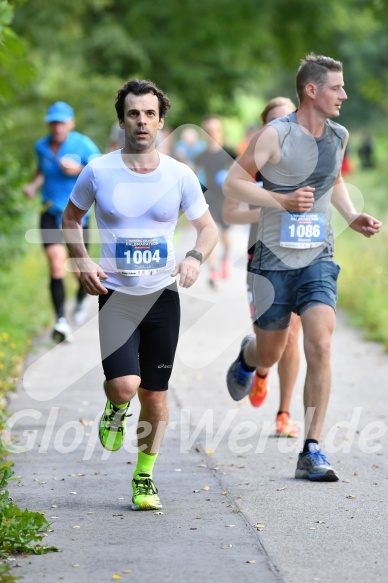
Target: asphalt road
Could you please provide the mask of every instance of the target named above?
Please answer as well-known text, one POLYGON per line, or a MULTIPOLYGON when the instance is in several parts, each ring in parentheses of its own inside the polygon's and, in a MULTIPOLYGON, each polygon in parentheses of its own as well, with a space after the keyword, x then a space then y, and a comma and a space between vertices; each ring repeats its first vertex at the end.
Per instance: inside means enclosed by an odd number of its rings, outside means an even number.
MULTIPOLYGON (((20 481, 11 483, 11 493, 16 505, 44 512, 52 527, 43 543, 59 547, 62 552, 39 556, 18 557, 12 562, 14 573, 27 583, 56 582, 103 583, 117 579, 142 583, 247 581, 299 583, 386 582, 388 569, 387 534, 387 496, 388 484, 387 433, 388 412, 387 401, 388 356, 378 344, 363 341, 361 332, 348 327, 343 313, 339 313, 333 344, 333 388, 321 444, 341 478, 337 483, 313 483, 293 478, 301 440, 277 439, 273 434, 279 394, 276 368, 271 372, 269 397, 260 409, 254 409, 247 401, 235 403, 226 392, 225 375, 230 362, 236 357, 241 339, 252 330, 245 295, 245 229, 233 228, 234 264, 231 278, 223 282, 218 293, 208 288, 206 263, 196 286, 181 293, 183 321, 170 392, 170 424, 153 474, 164 508, 159 512, 134 512, 130 510, 131 478, 136 458, 134 427, 138 403, 134 398, 125 446, 118 452, 109 454, 102 449, 97 439, 97 424, 105 403, 99 357, 95 298, 90 298, 88 323, 75 331, 73 343, 54 346, 47 336, 37 340, 33 351, 26 361, 24 378, 10 402, 10 437, 18 451, 12 455, 20 481)), ((292 416, 301 426, 303 418, 302 396, 305 367, 303 359, 293 401, 292 416)), ((178 256, 190 247, 192 235, 184 231, 177 242, 178 256)))

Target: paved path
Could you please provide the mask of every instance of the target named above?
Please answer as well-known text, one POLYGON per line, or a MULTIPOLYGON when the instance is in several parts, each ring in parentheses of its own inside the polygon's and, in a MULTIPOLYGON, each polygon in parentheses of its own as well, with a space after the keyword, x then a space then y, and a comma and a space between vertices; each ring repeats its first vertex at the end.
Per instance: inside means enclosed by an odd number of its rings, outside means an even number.
MULTIPOLYGON (((16 559, 15 573, 28 583, 51 582, 105 583, 117 576, 136 583, 261 581, 295 583, 386 582, 388 569, 387 534, 387 492, 388 488, 387 433, 388 412, 387 401, 388 357, 377 344, 362 341, 361 333, 346 326, 343 314, 339 314, 333 349, 333 389, 323 439, 329 459, 340 473, 340 482, 315 484, 293 479, 300 441, 273 438, 273 423, 278 404, 278 383, 276 370, 271 372, 269 397, 260 409, 253 409, 248 402, 234 403, 225 388, 225 372, 237 353, 240 340, 251 329, 245 295, 243 250, 247 234, 241 227, 233 230, 236 265, 232 276, 217 293, 207 288, 205 267, 195 287, 181 294, 183 317, 181 336, 170 391, 170 423, 154 474, 163 504, 162 513, 130 511, 130 481, 136 457, 135 438, 131 420, 124 449, 110 455, 97 443, 97 423, 104 405, 94 301, 90 301, 90 321, 75 333, 73 343, 54 347, 46 337, 36 342, 35 351, 27 360, 24 384, 12 398, 9 409, 15 414, 12 441, 29 452, 14 454, 15 472, 22 479, 10 488, 16 504, 46 513, 53 529, 44 542, 58 546, 62 552, 16 559)), ((293 403, 292 416, 299 422, 303 421, 302 390, 304 367, 302 363, 293 403)), ((177 249, 190 249, 190 243, 182 236, 177 249)), ((137 397, 131 405, 138 411, 137 397)))

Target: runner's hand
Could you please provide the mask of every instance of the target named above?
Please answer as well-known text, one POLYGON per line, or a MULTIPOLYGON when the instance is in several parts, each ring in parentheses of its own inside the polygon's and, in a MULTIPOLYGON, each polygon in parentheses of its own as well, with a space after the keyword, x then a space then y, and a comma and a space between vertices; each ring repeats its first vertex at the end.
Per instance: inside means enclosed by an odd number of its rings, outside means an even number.
POLYGON ((100 280, 105 280, 109 278, 100 267, 96 264, 90 260, 82 268, 80 275, 80 280, 82 285, 87 293, 91 295, 104 295, 108 293, 107 289, 103 286, 100 280))
POLYGON ((69 156, 64 156, 60 161, 60 167, 62 171, 65 175, 72 176, 78 176, 84 167, 78 163, 69 156))
POLYGON ((353 221, 348 224, 354 230, 369 238, 380 231, 382 224, 382 222, 364 213, 359 214, 353 221))
POLYGON ((191 287, 197 279, 200 272, 200 261, 192 257, 186 257, 180 264, 176 266, 173 272, 171 273, 171 277, 175 277, 180 274, 179 282, 179 286, 186 288, 191 287))
POLYGON ((314 203, 314 194, 315 188, 307 186, 297 190, 291 194, 283 195, 277 193, 277 198, 284 209, 289 212, 302 213, 308 212, 312 210, 314 203))
POLYGON ((23 192, 25 196, 29 199, 33 199, 36 193, 36 187, 32 184, 28 184, 23 187, 23 192))

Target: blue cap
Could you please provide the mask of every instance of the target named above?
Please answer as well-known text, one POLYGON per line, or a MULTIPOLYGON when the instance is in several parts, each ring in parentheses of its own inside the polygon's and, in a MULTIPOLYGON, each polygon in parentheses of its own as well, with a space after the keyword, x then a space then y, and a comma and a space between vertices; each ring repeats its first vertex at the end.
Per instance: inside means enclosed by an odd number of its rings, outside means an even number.
POLYGON ((74 117, 74 111, 72 107, 65 102, 59 101, 49 107, 47 114, 44 120, 49 123, 52 122, 64 122, 68 121, 74 117))

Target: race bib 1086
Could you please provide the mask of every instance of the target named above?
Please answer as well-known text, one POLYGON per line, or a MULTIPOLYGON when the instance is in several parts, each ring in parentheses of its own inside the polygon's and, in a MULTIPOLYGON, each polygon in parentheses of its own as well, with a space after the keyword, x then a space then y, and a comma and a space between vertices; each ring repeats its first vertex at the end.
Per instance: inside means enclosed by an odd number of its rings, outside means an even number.
POLYGON ((281 217, 280 236, 280 246, 299 249, 304 249, 317 247, 322 245, 326 239, 326 229, 324 217, 323 213, 292 213, 284 212, 281 217))
POLYGON ((156 237, 152 238, 116 238, 116 264, 118 272, 126 276, 133 276, 152 275, 161 271, 166 267, 168 251, 166 237, 156 237))

